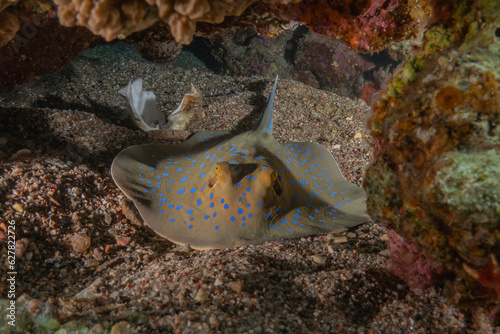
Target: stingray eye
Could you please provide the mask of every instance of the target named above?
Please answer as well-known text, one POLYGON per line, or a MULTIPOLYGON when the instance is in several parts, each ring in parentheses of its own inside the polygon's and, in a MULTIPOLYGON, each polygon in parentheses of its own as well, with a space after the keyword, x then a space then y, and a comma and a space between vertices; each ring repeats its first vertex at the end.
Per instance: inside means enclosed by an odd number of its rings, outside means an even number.
POLYGON ((279 196, 281 195, 283 191, 280 185, 279 179, 277 173, 273 171, 271 175, 272 186, 273 190, 277 196, 279 196))
POLYGON ((273 184, 276 180, 277 178, 277 174, 274 170, 271 174, 271 181, 273 184))
POLYGON ((218 164, 216 167, 216 171, 215 171, 217 175, 218 175, 220 171, 220 167, 218 164))

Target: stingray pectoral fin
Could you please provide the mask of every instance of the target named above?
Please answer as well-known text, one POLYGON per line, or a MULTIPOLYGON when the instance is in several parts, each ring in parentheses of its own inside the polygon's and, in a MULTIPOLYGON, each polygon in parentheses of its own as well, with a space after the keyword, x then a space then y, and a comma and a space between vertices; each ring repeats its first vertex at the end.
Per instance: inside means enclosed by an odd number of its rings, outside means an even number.
POLYGON ((195 133, 186 141, 182 144, 193 146, 199 146, 202 144, 214 144, 224 139, 229 136, 229 131, 212 131, 202 130, 195 133))
POLYGON ((344 228, 349 228, 363 223, 369 221, 369 216, 363 212, 349 213, 340 211, 328 206, 316 205, 311 208, 307 207, 297 207, 283 216, 276 219, 270 224, 267 232, 264 237, 267 240, 289 239, 329 233, 329 232, 344 228))

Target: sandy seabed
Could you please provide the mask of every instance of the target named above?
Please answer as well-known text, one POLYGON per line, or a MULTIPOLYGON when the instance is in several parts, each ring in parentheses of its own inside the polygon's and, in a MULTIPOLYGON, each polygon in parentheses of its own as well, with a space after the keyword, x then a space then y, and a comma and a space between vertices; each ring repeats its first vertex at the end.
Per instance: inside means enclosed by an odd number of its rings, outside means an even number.
MULTIPOLYGON (((152 142, 149 137, 135 128, 128 115, 126 101, 116 92, 129 81, 141 77, 146 89, 156 92, 160 110, 173 111, 193 82, 204 95, 203 109, 205 116, 187 130, 227 130, 239 132, 251 129, 265 104, 274 78, 234 78, 215 75, 201 67, 186 69, 190 54, 185 54, 174 64, 158 65, 143 60, 124 45, 89 50, 59 72, 0 96, 0 158, 1 264, 5 265, 7 256, 5 228, 8 221, 15 220, 18 245, 16 294, 32 318, 56 319, 49 331, 62 327, 110 331, 114 333, 482 333, 500 332, 490 324, 487 314, 481 309, 465 311, 458 309, 444 297, 440 287, 419 291, 411 291, 405 283, 388 271, 389 255, 385 228, 370 223, 326 235, 224 250, 196 251, 175 245, 153 233, 142 221, 133 207, 110 178, 110 166, 115 154, 130 145, 152 142)), ((312 141, 327 147, 333 154, 346 178, 361 186, 365 166, 371 155, 365 130, 368 108, 364 103, 314 89, 297 82, 280 80, 275 99, 275 126, 273 133, 278 141, 312 141)), ((6 298, 7 285, 0 285, 0 298, 6 298)), ((1 270, 1 282, 6 282, 6 266, 1 270)), ((25 319, 26 330, 34 324, 25 319)))

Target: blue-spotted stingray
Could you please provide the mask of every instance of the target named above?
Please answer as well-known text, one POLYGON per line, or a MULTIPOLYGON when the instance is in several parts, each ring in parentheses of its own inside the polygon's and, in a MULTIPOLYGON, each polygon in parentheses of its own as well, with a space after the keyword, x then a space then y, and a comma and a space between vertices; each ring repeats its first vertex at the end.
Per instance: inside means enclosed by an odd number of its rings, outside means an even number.
POLYGON ((186 244, 195 249, 223 248, 262 243, 267 241, 300 237, 326 233, 341 228, 354 226, 367 220, 364 190, 345 180, 330 152, 325 148, 315 143, 299 142, 280 143, 271 135, 273 119, 273 100, 278 78, 275 82, 266 107, 252 130, 236 135, 221 131, 199 131, 186 141, 177 145, 153 144, 133 146, 124 150, 115 158, 111 168, 112 177, 121 190, 133 201, 147 225, 160 235, 177 244, 186 244))

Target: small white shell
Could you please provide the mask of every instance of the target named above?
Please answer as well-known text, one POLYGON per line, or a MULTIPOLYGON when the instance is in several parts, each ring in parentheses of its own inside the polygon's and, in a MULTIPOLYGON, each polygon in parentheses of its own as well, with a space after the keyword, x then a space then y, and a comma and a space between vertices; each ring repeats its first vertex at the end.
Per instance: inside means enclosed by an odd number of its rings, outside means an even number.
POLYGON ((142 79, 140 78, 132 82, 129 82, 127 86, 120 89, 119 93, 128 99, 130 106, 129 110, 133 120, 141 130, 145 131, 158 130, 166 125, 165 115, 158 110, 156 103, 156 97, 154 93, 150 91, 142 91, 142 79))

